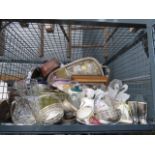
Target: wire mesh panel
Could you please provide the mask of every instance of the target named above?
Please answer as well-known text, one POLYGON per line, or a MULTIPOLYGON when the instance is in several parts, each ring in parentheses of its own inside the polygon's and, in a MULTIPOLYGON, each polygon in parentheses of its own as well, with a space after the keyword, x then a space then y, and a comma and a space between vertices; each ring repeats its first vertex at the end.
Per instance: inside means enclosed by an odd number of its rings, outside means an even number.
MULTIPOLYGON (((153 102, 152 97, 152 93, 150 69, 149 59, 147 57, 141 42, 137 44, 132 48, 112 62, 108 65, 111 67, 112 78, 115 78, 120 79, 126 83, 128 84, 129 88, 128 93, 131 95, 130 100, 138 100, 139 95, 143 96, 144 100, 148 103, 152 103, 153 102)), ((149 111, 150 106, 149 108, 148 106, 148 111, 149 111)), ((149 117, 149 113, 148 112, 148 117, 149 117)))

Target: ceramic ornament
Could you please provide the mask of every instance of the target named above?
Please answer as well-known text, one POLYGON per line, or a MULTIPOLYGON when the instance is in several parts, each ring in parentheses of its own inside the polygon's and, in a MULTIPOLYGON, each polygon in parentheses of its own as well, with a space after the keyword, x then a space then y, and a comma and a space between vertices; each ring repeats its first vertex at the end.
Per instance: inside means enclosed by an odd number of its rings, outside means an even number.
POLYGON ((116 100, 121 102, 125 102, 129 99, 130 95, 126 93, 125 93, 128 89, 128 85, 126 84, 124 85, 123 85, 122 89, 116 96, 116 100))
POLYGON ((121 117, 120 121, 121 123, 125 123, 129 124, 133 123, 133 122, 130 116, 129 111, 129 106, 127 104, 123 103, 117 108, 121 111, 121 117))
POLYGON ((108 110, 110 108, 108 106, 103 99, 100 99, 96 100, 95 104, 95 108, 97 112, 100 111, 108 110))
POLYGON ((95 91, 95 99, 100 99, 104 97, 106 94, 107 96, 107 92, 102 91, 104 90, 98 89, 95 91))
POLYGON ((94 99, 86 98, 88 97, 83 97, 81 101, 81 103, 80 108, 87 107, 92 107, 90 108, 94 109, 94 99))
POLYGON ((119 85, 117 83, 113 86, 115 87, 113 88, 109 86, 108 89, 108 95, 113 99, 116 97, 120 89, 119 85))
POLYGON ((95 94, 95 90, 94 90, 90 88, 86 88, 84 91, 84 93, 86 97, 91 99, 94 98, 95 94))

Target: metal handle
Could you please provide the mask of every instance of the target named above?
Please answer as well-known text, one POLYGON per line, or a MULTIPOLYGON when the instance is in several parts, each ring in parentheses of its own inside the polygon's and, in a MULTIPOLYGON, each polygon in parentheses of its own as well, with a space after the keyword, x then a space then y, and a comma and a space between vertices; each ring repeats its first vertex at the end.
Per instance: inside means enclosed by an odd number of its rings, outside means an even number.
POLYGON ((106 71, 104 71, 105 76, 109 77, 110 75, 110 68, 108 66, 102 65, 103 70, 105 68, 106 71), (106 74, 107 72, 107 76, 106 74), (105 72, 106 72, 106 73, 105 74, 105 72))

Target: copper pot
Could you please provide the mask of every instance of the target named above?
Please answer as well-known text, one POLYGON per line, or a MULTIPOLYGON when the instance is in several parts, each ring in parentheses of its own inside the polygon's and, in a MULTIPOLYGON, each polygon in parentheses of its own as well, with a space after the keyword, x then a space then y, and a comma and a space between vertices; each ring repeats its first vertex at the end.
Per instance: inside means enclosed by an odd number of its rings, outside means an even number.
POLYGON ((60 64, 58 60, 54 58, 45 63, 40 67, 41 73, 43 77, 47 77, 47 75, 50 75, 48 74, 54 71, 54 70, 60 67, 60 64))

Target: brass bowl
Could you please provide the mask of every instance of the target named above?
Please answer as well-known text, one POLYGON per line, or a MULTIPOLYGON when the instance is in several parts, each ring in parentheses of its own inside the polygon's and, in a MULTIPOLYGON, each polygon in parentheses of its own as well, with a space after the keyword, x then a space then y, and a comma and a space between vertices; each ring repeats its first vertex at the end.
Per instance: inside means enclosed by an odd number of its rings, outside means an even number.
POLYGON ((57 123, 63 118, 64 114, 63 108, 62 107, 59 103, 55 103, 55 104, 50 105, 40 110, 39 114, 40 120, 42 123, 48 124, 52 124, 57 123))

